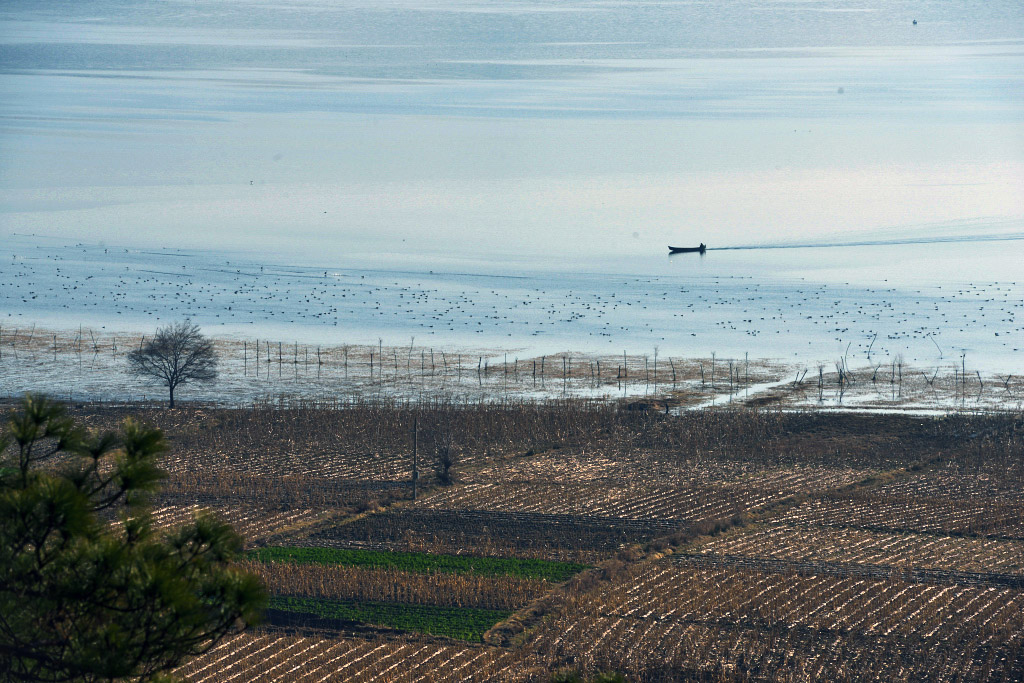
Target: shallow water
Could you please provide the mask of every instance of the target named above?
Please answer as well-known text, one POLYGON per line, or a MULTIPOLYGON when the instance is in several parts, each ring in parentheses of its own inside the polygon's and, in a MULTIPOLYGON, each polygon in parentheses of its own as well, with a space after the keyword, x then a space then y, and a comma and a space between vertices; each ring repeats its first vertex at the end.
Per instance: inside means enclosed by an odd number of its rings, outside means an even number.
POLYGON ((776 359, 796 364, 889 362, 899 357, 917 366, 945 366, 966 354, 973 368, 1019 373, 1024 367, 1024 282, 1014 270, 998 271, 1004 251, 1018 247, 1018 240, 752 250, 710 250, 706 254, 660 255, 611 261, 578 259, 563 269, 557 260, 449 260, 429 271, 418 260, 393 257, 385 269, 358 258, 307 265, 265 262, 223 252, 148 251, 84 244, 63 247, 32 237, 14 237, 0 248, 0 322, 7 331, 37 325, 66 330, 82 325, 99 330, 145 333, 162 324, 189 316, 211 334, 330 345, 373 344, 511 350, 523 357, 563 351, 604 354, 652 355, 657 347, 663 356, 776 359))
POLYGON ((1020 371, 1024 236, 1024 12, 1019 2, 816 1, 812 2, 476 2, 468 0, 368 2, 214 0, 132 4, 96 0, 54 5, 11 0, 0 12, 0 325, 143 331, 188 315, 214 333, 324 343, 422 344, 537 354, 568 349, 590 352, 774 358, 805 365, 904 358, 923 366, 947 364, 965 354, 974 367, 1020 371), (709 244, 708 254, 667 257, 667 244, 709 244))

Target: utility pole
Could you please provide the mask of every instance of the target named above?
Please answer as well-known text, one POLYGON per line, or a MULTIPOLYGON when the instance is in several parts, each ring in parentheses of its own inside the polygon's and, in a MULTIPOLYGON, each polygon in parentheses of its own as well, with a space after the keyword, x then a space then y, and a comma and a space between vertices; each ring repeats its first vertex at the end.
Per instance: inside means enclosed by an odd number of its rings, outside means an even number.
POLYGON ((414 502, 417 496, 418 465, 417 461, 418 457, 418 418, 414 416, 413 453, 412 484, 412 496, 414 502))

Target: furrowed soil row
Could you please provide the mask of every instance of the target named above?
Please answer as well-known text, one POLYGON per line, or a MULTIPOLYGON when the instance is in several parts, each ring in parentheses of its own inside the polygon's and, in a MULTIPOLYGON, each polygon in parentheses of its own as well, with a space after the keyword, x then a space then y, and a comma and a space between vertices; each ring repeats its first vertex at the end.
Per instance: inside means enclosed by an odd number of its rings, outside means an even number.
POLYGON ((943 500, 897 499, 874 495, 869 491, 855 496, 832 496, 810 501, 788 511, 775 521, 804 525, 825 526, 837 528, 848 527, 881 531, 930 533, 942 535, 962 535, 990 537, 999 539, 1024 541, 1024 520, 1021 506, 1001 505, 943 500))
POLYGON ((991 472, 986 471, 969 473, 954 471, 955 464, 949 464, 944 470, 918 474, 904 481, 878 486, 877 494, 905 499, 933 499, 972 502, 984 501, 1000 505, 1024 506, 1024 463, 1008 463, 1000 468, 993 467, 991 472))
POLYGON ((322 518, 325 514, 323 510, 302 509, 285 511, 273 511, 232 507, 223 505, 213 508, 196 504, 181 506, 165 506, 157 508, 153 511, 154 527, 169 529, 192 521, 196 513, 206 511, 225 522, 231 524, 235 531, 250 541, 256 541, 272 536, 282 530, 313 523, 322 518))
POLYGON ((428 498, 419 506, 426 509, 482 510, 512 514, 543 514, 552 518, 586 516, 597 519, 632 520, 667 520, 680 522, 726 518, 768 502, 772 498, 755 490, 718 489, 711 487, 670 487, 647 484, 642 490, 596 483, 583 486, 562 484, 550 485, 530 483, 481 485, 468 490, 446 491, 440 495, 428 498))
POLYGON ((679 564, 701 567, 724 567, 750 569, 763 572, 784 573, 794 573, 806 575, 861 576, 873 578, 897 580, 909 583, 928 583, 985 586, 1003 586, 1013 588, 1024 588, 1024 574, 1015 574, 988 572, 970 572, 912 567, 903 567, 845 562, 831 562, 808 560, 801 561, 737 555, 701 553, 675 555, 672 560, 679 564))
MULTIPOLYGON (((525 557, 576 561, 593 566, 552 589, 541 582, 429 575, 418 584, 410 574, 342 567, 263 567, 276 596, 520 611, 489 631, 486 646, 354 623, 332 631, 270 626, 236 638, 182 667, 179 674, 190 681, 386 681, 547 680, 555 668, 622 671, 634 683, 676 680, 1023 680, 1024 597, 1019 542, 980 537, 1014 535, 1021 522, 1021 428, 1010 416, 953 416, 941 419, 747 411, 708 411, 676 416, 578 400, 548 404, 369 401, 262 404, 251 409, 148 410, 152 419, 167 425, 173 443, 166 497, 158 500, 158 525, 171 527, 202 503, 215 509, 260 545, 387 549, 492 557, 525 557), (457 456, 455 484, 440 488, 434 478, 434 458, 447 439, 457 456), (414 420, 418 420, 421 481, 416 503, 409 487, 414 420), (733 530, 684 547, 688 556, 661 557, 698 532, 713 534, 726 526, 733 530), (866 531, 855 526, 899 526, 903 531, 866 531)), ((97 421, 116 421, 124 411, 97 409, 97 421)))
POLYGON ((862 679, 890 675, 899 680, 929 679, 946 680, 959 672, 975 680, 1014 680, 1021 672, 1018 665, 1024 626, 1024 592, 1004 588, 910 583, 864 577, 805 576, 721 568, 678 568, 672 580, 665 580, 664 560, 634 571, 632 577, 591 594, 582 594, 529 643, 548 661, 576 661, 597 670, 614 663, 629 674, 670 677, 689 670, 746 672, 756 676, 810 680, 823 673, 845 671, 843 678, 862 679))
POLYGON ((877 532, 845 527, 819 527, 784 524, 760 526, 703 544, 696 551, 700 553, 751 556, 793 561, 822 561, 953 570, 960 571, 1024 574, 1024 543, 983 538, 956 537, 927 534, 877 532))

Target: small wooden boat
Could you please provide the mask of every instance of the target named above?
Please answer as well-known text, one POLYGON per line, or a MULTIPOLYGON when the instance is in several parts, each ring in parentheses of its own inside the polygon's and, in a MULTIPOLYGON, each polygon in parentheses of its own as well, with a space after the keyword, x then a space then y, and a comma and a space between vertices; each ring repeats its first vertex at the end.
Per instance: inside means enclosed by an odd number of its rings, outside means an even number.
POLYGON ((697 247, 677 247, 669 246, 669 254, 682 253, 697 253, 704 254, 706 250, 706 245, 702 243, 697 247))

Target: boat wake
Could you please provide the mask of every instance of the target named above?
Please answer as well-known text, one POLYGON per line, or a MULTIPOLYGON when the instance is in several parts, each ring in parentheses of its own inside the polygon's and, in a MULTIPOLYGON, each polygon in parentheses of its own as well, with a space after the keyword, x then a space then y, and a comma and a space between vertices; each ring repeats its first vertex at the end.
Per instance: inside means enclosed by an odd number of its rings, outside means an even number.
POLYGON ((979 235, 961 235, 884 239, 871 239, 837 242, 830 242, 772 243, 715 247, 708 247, 708 251, 772 249, 830 248, 835 247, 884 246, 920 244, 961 243, 1003 241, 1015 241, 1024 240, 1024 232, 979 235))

